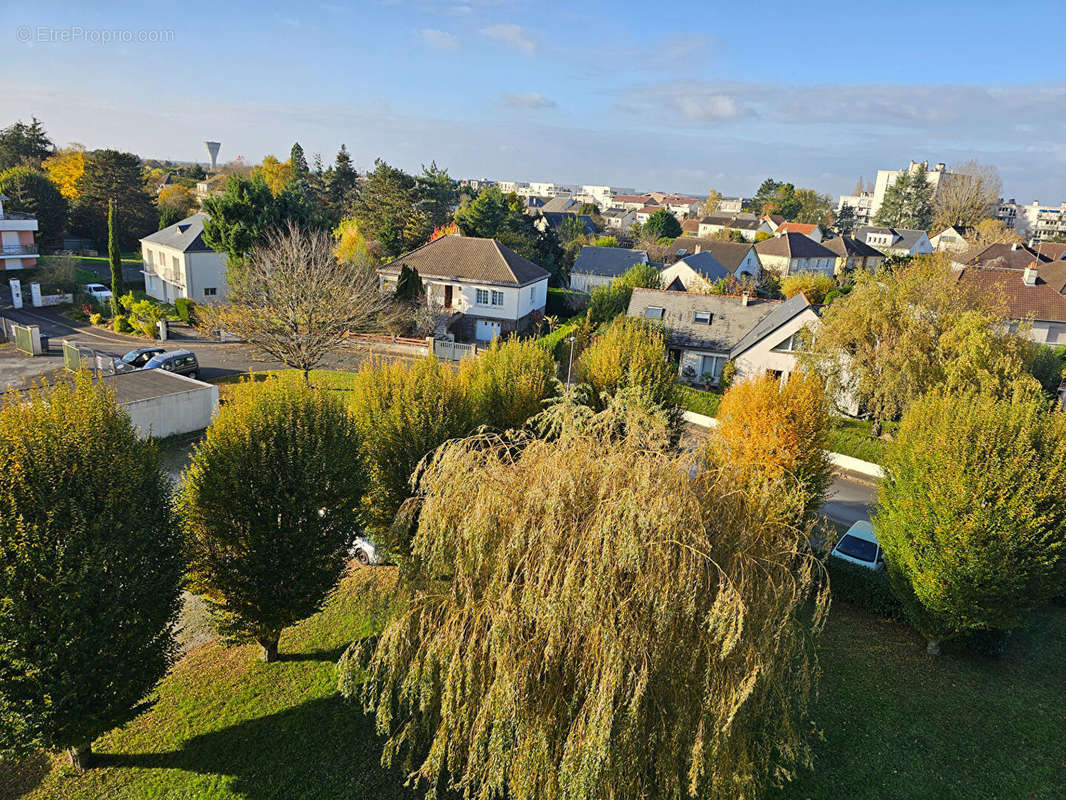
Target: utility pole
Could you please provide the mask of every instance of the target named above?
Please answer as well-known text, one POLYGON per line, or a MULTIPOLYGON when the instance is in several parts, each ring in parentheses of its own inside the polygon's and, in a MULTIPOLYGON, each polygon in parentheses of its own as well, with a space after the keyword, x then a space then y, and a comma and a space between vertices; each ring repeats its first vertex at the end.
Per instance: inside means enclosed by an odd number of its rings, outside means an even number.
POLYGON ((576 340, 576 336, 569 336, 568 340, 570 344, 570 350, 566 386, 568 392, 571 384, 571 378, 574 344, 576 340))

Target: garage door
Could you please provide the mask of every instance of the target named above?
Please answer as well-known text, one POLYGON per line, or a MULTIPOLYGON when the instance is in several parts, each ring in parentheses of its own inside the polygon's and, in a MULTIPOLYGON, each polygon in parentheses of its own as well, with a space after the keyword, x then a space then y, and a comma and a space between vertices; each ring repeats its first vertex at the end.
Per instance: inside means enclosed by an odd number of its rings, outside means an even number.
POLYGON ((500 323, 481 320, 476 321, 476 332, 475 330, 476 339, 480 341, 490 341, 500 335, 500 323))

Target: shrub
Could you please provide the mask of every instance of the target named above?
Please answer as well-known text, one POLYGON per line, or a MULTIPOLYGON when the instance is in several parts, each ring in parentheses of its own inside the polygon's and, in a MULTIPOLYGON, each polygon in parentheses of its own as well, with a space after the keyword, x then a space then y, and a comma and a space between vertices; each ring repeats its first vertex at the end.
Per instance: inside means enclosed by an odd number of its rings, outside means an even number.
POLYGON ((582 292, 559 288, 548 288, 545 313, 550 316, 569 318, 586 307, 589 301, 589 296, 582 292))
POLYGON ((129 333, 133 330, 129 323, 126 315, 120 315, 113 316, 111 323, 114 331, 120 333, 129 333))
POLYGON ((89 766, 93 739, 136 716, 154 685, 164 676, 175 658, 173 630, 180 605, 181 547, 171 508, 170 483, 154 446, 139 439, 127 415, 116 404, 113 395, 83 371, 67 382, 31 392, 28 401, 0 406, 0 753, 39 748, 68 748, 74 766, 89 766))
POLYGON ((680 405, 676 367, 667 357, 664 334, 645 320, 626 316, 622 316, 615 319, 581 354, 576 366, 578 378, 591 388, 591 406, 599 411, 606 407, 607 399, 625 389, 639 388, 653 404, 665 409, 677 410, 680 405))
POLYGON ((178 316, 183 322, 192 323, 195 321, 195 310, 196 302, 189 298, 180 297, 175 300, 174 304, 178 316))
POLYGON ((232 641, 258 641, 265 661, 275 660, 281 630, 317 611, 345 568, 353 539, 359 528, 361 499, 367 481, 359 460, 360 440, 355 426, 340 404, 299 380, 244 382, 231 395, 194 452, 182 483, 179 506, 186 524, 191 589, 205 596, 220 632, 232 641))
POLYGON ((782 278, 780 284, 781 291, 786 298, 790 298, 802 292, 810 303, 821 304, 826 300, 828 294, 836 289, 837 284, 833 277, 822 273, 800 272, 782 278))
POLYGON ((89 316, 89 320, 92 325, 101 325, 103 322, 103 315, 97 312, 93 313, 89 316))
POLYGON ((831 594, 834 601, 840 600, 880 617, 895 620, 903 620, 905 616, 902 606, 892 587, 888 574, 883 570, 872 570, 834 557, 826 558, 825 564, 830 583, 831 594))
POLYGON ((553 394, 556 383, 554 359, 547 351, 532 340, 523 341, 512 339, 504 343, 496 339, 488 349, 474 358, 464 360, 460 367, 459 379, 471 404, 474 423, 498 430, 521 427, 531 417, 543 409, 544 400, 553 394))
POLYGON ((608 322, 617 317, 626 313, 634 288, 659 288, 660 282, 658 270, 650 264, 637 264, 605 286, 599 286, 593 289, 589 300, 588 319, 594 324, 598 325, 608 322))
POLYGON ((1066 480, 1066 417, 1047 413, 1043 396, 1020 396, 1009 400, 970 394, 958 396, 936 391, 917 401, 904 416, 897 441, 888 454, 875 525, 895 588, 914 626, 929 639, 931 652, 937 652, 940 640, 979 630, 1015 628, 1029 610, 1044 605, 1061 592, 1066 571, 1066 497, 1061 490, 1066 480))

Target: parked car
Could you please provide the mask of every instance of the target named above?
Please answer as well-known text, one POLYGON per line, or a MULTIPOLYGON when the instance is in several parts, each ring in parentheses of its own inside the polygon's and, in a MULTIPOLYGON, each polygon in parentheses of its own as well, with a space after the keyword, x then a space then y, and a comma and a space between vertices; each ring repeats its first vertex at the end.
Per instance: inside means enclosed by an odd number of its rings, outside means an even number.
POLYGON ((149 360, 158 355, 165 353, 165 349, 161 347, 146 347, 132 350, 120 357, 114 360, 114 364, 115 372, 126 372, 142 368, 149 360))
POLYGON ((160 353, 150 358, 141 369, 160 369, 177 374, 183 375, 196 379, 199 375, 199 367, 196 355, 188 350, 179 350, 160 353))
POLYGON ((837 543, 830 555, 870 569, 879 570, 884 568, 884 561, 883 554, 876 537, 873 526, 868 520, 860 520, 852 525, 837 543))
POLYGON ((99 302, 109 301, 113 295, 111 290, 105 285, 98 283, 89 283, 84 288, 84 293, 89 297, 99 302))
POLYGON ((351 552, 352 557, 361 565, 379 565, 385 563, 383 557, 376 549, 371 540, 365 537, 357 537, 352 547, 351 552))

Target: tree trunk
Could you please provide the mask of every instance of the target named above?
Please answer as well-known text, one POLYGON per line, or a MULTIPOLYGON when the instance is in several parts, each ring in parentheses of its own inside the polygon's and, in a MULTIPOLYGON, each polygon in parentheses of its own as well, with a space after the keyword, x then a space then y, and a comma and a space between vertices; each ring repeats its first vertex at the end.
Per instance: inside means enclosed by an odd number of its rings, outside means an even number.
POLYGON ((276 662, 278 654, 279 635, 272 638, 261 638, 257 640, 261 647, 260 660, 269 663, 276 662))
POLYGON ((939 656, 941 653, 941 641, 938 639, 927 639, 927 654, 934 656, 939 656))
POLYGON ((85 743, 68 748, 67 751, 71 766, 80 772, 85 770, 92 766, 93 754, 90 741, 85 743))
POLYGON ((879 416, 874 418, 872 425, 871 431, 871 435, 876 438, 881 436, 882 432, 882 421, 879 416))

